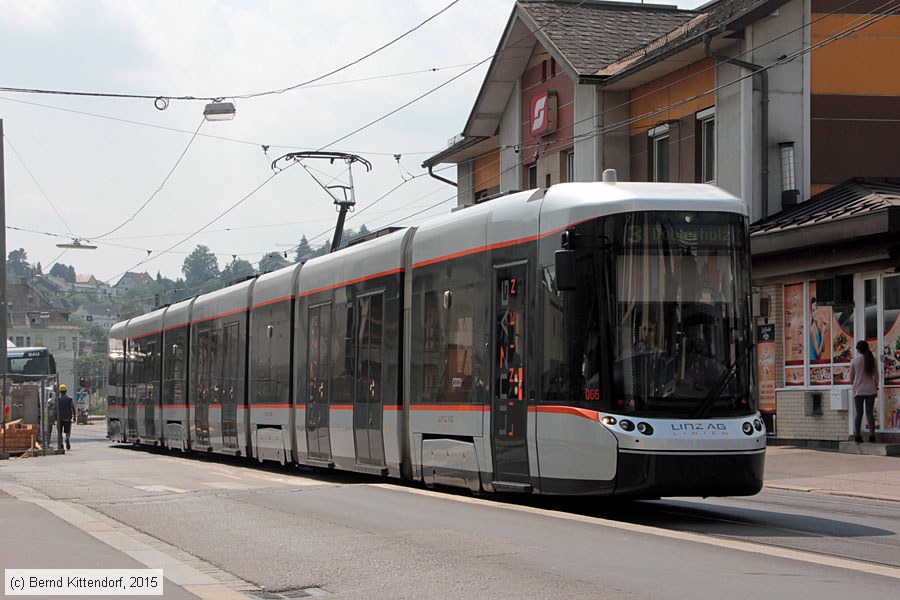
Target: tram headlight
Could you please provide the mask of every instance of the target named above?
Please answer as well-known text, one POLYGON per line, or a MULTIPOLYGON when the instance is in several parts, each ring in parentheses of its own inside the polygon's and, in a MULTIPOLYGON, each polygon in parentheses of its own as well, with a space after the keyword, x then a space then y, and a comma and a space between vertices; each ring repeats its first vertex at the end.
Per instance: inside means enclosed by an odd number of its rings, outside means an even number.
POLYGON ((609 426, 615 425, 617 421, 615 417, 609 416, 604 416, 600 418, 601 423, 602 423, 609 426))
POLYGON ((641 434, 648 435, 652 435, 654 431, 652 426, 648 423, 644 422, 639 422, 637 425, 637 429, 641 434))
POLYGON ((635 426, 632 421, 625 419, 619 420, 619 425, 622 430, 630 432, 634 430, 635 426))
POLYGON ((753 426, 754 424, 754 429, 758 432, 762 430, 762 423, 760 419, 754 419, 753 426))
POLYGON ((744 434, 748 435, 752 434, 754 429, 753 425, 749 422, 744 422, 742 426, 742 430, 744 434))

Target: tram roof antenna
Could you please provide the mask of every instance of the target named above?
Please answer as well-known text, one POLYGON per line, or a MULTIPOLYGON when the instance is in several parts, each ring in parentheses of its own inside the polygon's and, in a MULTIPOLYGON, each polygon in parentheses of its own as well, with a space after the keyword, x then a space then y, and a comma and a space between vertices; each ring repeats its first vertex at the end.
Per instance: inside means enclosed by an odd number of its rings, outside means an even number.
POLYGON ((330 252, 335 252, 340 245, 347 212, 355 206, 355 191, 353 183, 352 166, 354 162, 362 163, 366 168, 366 172, 371 171, 372 167, 371 163, 358 155, 340 152, 326 151, 299 151, 286 154, 272 162, 271 167, 274 171, 282 170, 277 163, 281 162, 294 161, 302 166, 323 190, 330 195, 338 209, 338 218, 331 246, 330 252), (325 186, 302 162, 306 158, 328 159, 332 164, 337 160, 342 160, 348 165, 349 186, 338 185, 332 186, 325 186), (339 189, 343 192, 342 197, 335 194, 332 189, 339 189))

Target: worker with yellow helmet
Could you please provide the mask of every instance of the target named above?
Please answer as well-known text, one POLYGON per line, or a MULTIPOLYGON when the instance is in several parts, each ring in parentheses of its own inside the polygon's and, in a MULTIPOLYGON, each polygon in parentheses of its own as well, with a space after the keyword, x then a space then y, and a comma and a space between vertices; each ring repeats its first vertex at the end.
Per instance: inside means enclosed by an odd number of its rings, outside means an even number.
POLYGON ((57 404, 58 416, 60 427, 60 434, 65 433, 65 443, 67 451, 71 449, 70 438, 72 424, 75 418, 75 406, 74 401, 67 393, 67 386, 61 383, 58 388, 59 392, 59 396, 57 404))

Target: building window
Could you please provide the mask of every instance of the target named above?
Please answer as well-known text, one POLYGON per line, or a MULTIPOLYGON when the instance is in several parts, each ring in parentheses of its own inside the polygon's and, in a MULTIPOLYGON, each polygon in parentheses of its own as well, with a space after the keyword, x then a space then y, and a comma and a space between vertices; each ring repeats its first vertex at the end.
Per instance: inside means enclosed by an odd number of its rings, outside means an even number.
POLYGON ((528 189, 534 189, 538 187, 537 178, 537 164, 533 164, 528 166, 528 170, 527 174, 528 178, 528 189))
POLYGON ((662 125, 649 130, 648 135, 650 139, 651 159, 651 180, 658 182, 665 182, 670 180, 670 169, 669 150, 670 138, 668 125, 662 125))
POLYGON ((568 152, 566 156, 566 164, 567 182, 572 182, 576 181, 575 174, 575 154, 574 150, 568 152))
POLYGON ((715 109, 716 108, 712 107, 696 113, 699 154, 698 173, 700 182, 714 184, 716 181, 716 150, 715 109))
POLYGON ((62 336, 58 338, 58 350, 66 350, 66 338, 62 336))
POLYGON ((20 347, 24 346, 24 337, 22 336, 16 336, 15 341, 16 346, 20 347))

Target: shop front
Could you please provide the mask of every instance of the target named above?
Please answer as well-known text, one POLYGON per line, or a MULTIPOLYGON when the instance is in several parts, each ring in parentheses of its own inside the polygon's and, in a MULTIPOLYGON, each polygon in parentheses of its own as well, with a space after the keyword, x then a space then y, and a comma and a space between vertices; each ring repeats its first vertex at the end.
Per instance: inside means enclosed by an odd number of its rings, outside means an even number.
POLYGON ((900 234, 900 182, 890 183, 890 190, 845 184, 751 227, 756 305, 758 374, 759 401, 773 435, 780 439, 815 440, 838 442, 852 438, 853 408, 849 370, 858 340, 865 340, 878 361, 879 387, 875 403, 877 442, 900 442, 900 234), (845 185, 855 193, 847 195, 845 185))

